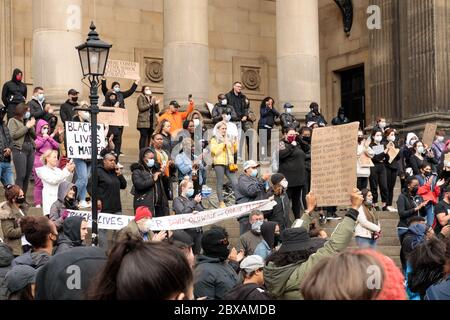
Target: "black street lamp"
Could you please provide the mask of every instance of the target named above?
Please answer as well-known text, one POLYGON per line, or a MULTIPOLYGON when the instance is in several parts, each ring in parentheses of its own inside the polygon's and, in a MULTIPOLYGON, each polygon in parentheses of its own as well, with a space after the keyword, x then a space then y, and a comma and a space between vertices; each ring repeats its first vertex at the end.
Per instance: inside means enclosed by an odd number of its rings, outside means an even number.
POLYGON ((97 146, 97 115, 101 112, 98 106, 98 88, 100 84, 99 78, 104 75, 111 45, 101 40, 93 22, 91 23, 87 41, 76 48, 78 51, 83 74, 83 77, 88 79, 90 90, 90 109, 86 110, 91 114, 91 130, 92 140, 91 144, 92 152, 92 162, 91 166, 92 184, 91 196, 92 218, 92 245, 96 246, 98 243, 98 220, 97 191, 98 184, 97 165, 97 157, 98 153, 97 146))

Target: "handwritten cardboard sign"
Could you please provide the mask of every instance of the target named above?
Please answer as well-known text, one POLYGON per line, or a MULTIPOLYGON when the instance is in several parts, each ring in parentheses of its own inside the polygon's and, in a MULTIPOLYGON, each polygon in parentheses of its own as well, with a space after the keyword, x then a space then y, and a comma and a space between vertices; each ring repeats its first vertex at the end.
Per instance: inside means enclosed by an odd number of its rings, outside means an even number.
POLYGON ((425 128, 422 140, 423 144, 427 145, 430 148, 433 143, 437 128, 437 124, 427 123, 425 127, 425 128))
POLYGON ((395 147, 394 143, 391 142, 386 146, 390 147, 388 151, 388 154, 390 158, 389 161, 389 163, 392 163, 395 159, 399 153, 400 151, 400 149, 396 148, 395 147))
POLYGON ((117 78, 121 78, 135 80, 140 77, 140 70, 139 63, 129 61, 115 60, 108 60, 105 72, 105 77, 117 78))
POLYGON ((110 107, 103 107, 100 109, 105 110, 112 110, 115 112, 100 112, 97 117, 97 119, 98 123, 106 125, 120 126, 127 127, 129 126, 128 110, 127 109, 110 107))
POLYGON ((312 136, 311 159, 311 189, 315 194, 317 198, 317 206, 345 206, 350 204, 350 194, 356 185, 357 140, 359 124, 358 121, 347 125, 319 128, 315 129, 312 136))
MULTIPOLYGON (((73 159, 91 159, 92 155, 91 154, 92 147, 91 146, 92 139, 91 128, 91 124, 87 122, 71 122, 67 121, 65 124, 65 135, 67 143, 66 147, 67 153, 68 158, 73 159)), ((102 125, 98 125, 97 130, 97 150, 98 158, 100 158, 99 154, 106 146, 104 127, 102 125)))

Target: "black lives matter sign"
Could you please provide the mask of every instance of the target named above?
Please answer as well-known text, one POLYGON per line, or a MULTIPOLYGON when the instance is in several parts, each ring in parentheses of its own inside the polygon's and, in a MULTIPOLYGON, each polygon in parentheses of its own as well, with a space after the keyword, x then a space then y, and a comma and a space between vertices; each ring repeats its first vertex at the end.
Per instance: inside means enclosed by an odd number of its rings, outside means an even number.
MULTIPOLYGON (((91 159, 92 155, 92 143, 91 124, 84 122, 66 122, 65 125, 66 126, 65 131, 67 146, 66 144, 67 157, 71 159, 91 159)), ((99 155, 101 150, 106 147, 105 131, 103 125, 98 125, 97 130, 97 154, 99 155)))

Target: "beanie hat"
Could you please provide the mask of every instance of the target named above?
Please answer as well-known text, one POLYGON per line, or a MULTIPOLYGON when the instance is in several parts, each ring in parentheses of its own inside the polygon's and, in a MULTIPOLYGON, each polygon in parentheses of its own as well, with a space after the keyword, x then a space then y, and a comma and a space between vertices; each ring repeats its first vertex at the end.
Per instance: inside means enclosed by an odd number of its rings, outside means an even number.
POLYGON ((376 300, 406 300, 406 292, 404 284, 404 277, 401 271, 395 264, 392 259, 374 250, 368 249, 361 250, 357 250, 358 253, 368 255, 373 257, 379 262, 383 269, 384 275, 384 279, 382 288, 380 292, 376 298, 376 300))
POLYGON ((271 176, 271 181, 273 185, 275 185, 279 183, 284 179, 285 179, 285 176, 284 175, 280 173, 276 173, 271 176))
POLYGON ((219 258, 224 261, 226 260, 229 254, 228 244, 228 235, 224 228, 218 227, 213 227, 204 233, 201 241, 201 245, 203 250, 204 255, 210 257, 215 258, 219 258))
POLYGON ((148 207, 142 206, 136 209, 135 217, 135 221, 137 222, 142 219, 146 218, 150 219, 152 218, 152 214, 148 207))
POLYGON ((32 267, 28 265, 15 265, 11 270, 6 273, 5 280, 6 285, 8 289, 11 293, 15 293, 25 288, 29 284, 35 283, 36 276, 37 270, 32 267))

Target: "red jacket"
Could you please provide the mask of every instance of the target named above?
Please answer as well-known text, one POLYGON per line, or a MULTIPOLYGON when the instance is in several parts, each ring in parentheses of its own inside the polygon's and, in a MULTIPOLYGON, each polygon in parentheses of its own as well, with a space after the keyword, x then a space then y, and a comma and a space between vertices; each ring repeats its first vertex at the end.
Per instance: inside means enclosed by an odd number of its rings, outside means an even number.
POLYGON ((431 180, 419 187, 418 192, 417 194, 421 196, 426 202, 428 200, 435 205, 439 202, 440 188, 439 186, 435 185, 434 187, 434 191, 431 191, 431 180))

